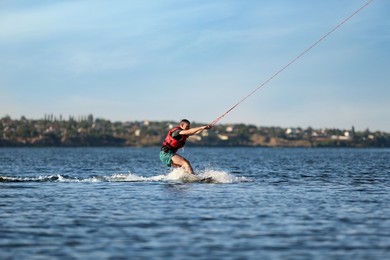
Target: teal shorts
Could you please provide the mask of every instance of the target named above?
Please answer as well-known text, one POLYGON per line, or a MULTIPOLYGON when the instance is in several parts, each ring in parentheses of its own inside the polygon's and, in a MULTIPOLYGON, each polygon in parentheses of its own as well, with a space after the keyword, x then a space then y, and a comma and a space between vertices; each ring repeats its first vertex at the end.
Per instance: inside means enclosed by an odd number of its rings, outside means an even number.
POLYGON ((161 151, 160 154, 160 159, 163 163, 165 165, 169 167, 172 165, 172 157, 176 154, 172 151, 168 150, 166 151, 161 151))

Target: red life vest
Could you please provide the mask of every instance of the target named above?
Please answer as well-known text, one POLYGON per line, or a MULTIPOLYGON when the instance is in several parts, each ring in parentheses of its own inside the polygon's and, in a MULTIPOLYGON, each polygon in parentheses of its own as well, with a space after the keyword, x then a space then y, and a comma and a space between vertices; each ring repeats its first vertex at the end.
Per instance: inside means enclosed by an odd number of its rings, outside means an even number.
POLYGON ((178 140, 175 139, 171 136, 174 131, 179 130, 183 130, 178 126, 176 127, 175 127, 170 130, 169 131, 163 143, 163 146, 165 146, 174 151, 175 152, 179 149, 183 147, 185 145, 186 139, 189 137, 186 135, 180 135, 180 139, 178 140))

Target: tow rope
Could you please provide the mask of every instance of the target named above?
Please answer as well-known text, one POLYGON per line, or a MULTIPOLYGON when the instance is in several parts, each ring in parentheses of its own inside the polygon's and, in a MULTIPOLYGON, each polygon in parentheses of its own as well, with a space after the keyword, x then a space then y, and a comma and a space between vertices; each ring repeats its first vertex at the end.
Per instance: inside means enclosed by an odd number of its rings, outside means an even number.
POLYGON ((335 31, 354 16, 362 10, 372 2, 375 0, 371 0, 367 2, 357 10, 344 20, 323 36, 313 44, 311 45, 301 53, 270 77, 255 89, 246 96, 239 101, 227 111, 217 118, 212 122, 209 124, 212 126, 214 125, 225 116, 239 105, 248 98, 273 79, 281 73, 286 69, 292 64, 303 56, 322 41, 335 31))

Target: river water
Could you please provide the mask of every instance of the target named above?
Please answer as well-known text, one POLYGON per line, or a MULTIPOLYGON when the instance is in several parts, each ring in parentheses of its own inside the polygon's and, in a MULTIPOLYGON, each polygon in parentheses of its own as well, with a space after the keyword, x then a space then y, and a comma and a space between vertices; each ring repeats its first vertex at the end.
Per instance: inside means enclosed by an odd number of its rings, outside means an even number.
POLYGON ((295 148, 281 149, 259 148, 190 148, 180 152, 191 161, 200 178, 213 177, 213 183, 198 182, 196 178, 189 178, 180 170, 172 171, 161 164, 158 157, 159 148, 0 148, 0 259, 385 259, 390 257, 390 149, 313 149, 295 148))

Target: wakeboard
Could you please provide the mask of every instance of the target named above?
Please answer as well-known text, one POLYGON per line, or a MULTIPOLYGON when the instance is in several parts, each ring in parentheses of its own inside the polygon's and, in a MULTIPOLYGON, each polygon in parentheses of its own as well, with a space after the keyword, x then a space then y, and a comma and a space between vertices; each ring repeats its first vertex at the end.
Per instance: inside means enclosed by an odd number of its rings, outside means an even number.
POLYGON ((206 178, 202 178, 198 181, 204 183, 209 183, 213 182, 213 178, 211 177, 204 177, 206 178))

